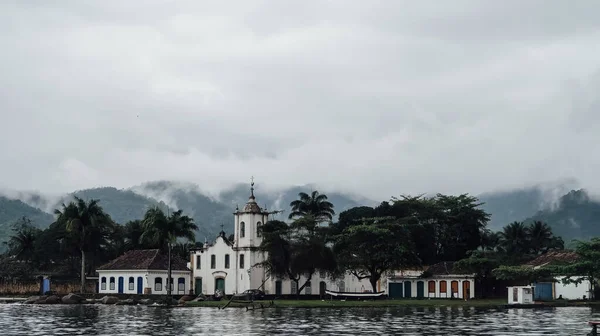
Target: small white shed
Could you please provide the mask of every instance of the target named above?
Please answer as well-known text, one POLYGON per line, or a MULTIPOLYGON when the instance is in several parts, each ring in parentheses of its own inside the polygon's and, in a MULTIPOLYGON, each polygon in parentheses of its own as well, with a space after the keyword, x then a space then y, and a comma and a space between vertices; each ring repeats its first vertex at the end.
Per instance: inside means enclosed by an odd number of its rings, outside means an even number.
POLYGON ((534 295, 533 286, 512 286, 508 288, 508 304, 530 304, 534 303, 533 297, 534 295))

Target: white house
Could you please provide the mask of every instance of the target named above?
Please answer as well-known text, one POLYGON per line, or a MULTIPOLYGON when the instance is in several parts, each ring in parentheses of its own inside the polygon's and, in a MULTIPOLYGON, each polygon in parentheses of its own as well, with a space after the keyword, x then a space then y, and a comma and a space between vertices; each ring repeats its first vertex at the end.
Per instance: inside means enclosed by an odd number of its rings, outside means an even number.
MULTIPOLYGON (((534 292, 534 299, 539 301, 548 300, 553 300, 561 298, 568 300, 580 300, 586 298, 588 299, 593 297, 592 287, 589 280, 584 280, 579 284, 570 283, 565 285, 563 282, 564 276, 556 276, 546 281, 539 281, 533 284, 534 292)), ((552 251, 544 254, 529 262, 525 265, 537 269, 552 265, 567 264, 576 262, 579 257, 574 251, 552 251)), ((582 277, 576 277, 570 278, 574 280, 582 277)))
POLYGON ((467 298, 475 298, 475 274, 465 274, 454 270, 454 262, 441 262, 422 269, 405 270, 397 271, 388 277, 388 296, 391 298, 458 298, 462 299, 467 298))
MULTIPOLYGON (((258 250, 262 240, 261 233, 261 226, 269 220, 269 216, 273 214, 262 208, 257 204, 254 194, 254 183, 252 183, 249 200, 241 210, 236 208, 234 214, 234 241, 229 241, 223 230, 212 244, 205 243, 201 248, 191 250, 190 266, 192 273, 194 293, 198 294, 213 295, 217 289, 228 295, 244 292, 249 289, 261 289, 267 294, 283 295, 288 294, 296 294, 297 290, 295 282, 288 280, 272 278, 267 275, 265 269, 257 265, 265 260, 265 253, 258 250)), ((348 292, 362 292, 370 290, 371 286, 367 280, 360 281, 355 277, 348 274, 342 279, 331 279, 324 273, 319 273, 312 276, 311 285, 304 288, 301 294, 310 295, 324 295, 326 289, 335 291, 348 292)), ((300 279, 300 285, 304 284, 304 279, 300 279)))
MULTIPOLYGON (((127 252, 121 256, 102 266, 97 269, 99 276, 99 293, 130 294, 167 294, 168 262, 168 258, 166 254, 162 253, 157 249, 150 249, 148 250, 132 250, 127 252)), ((171 261, 172 279, 172 295, 181 295, 189 293, 191 288, 191 282, 190 271, 185 261, 178 257, 172 255, 171 261)))

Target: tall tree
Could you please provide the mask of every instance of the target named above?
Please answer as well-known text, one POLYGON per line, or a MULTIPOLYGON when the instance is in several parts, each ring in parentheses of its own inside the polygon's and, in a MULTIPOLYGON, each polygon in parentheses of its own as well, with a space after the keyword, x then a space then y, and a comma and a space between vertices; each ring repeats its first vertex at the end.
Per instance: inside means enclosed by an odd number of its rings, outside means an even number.
POLYGON ((318 223, 324 222, 332 220, 335 213, 333 204, 330 202, 325 194, 321 194, 317 191, 312 191, 310 195, 301 191, 298 195, 300 197, 290 203, 292 210, 288 218, 291 219, 303 217, 309 215, 313 217, 316 221, 318 223))
POLYGON ((284 222, 275 220, 267 222, 263 227, 263 239, 259 248, 265 253, 266 258, 260 265, 265 268, 269 275, 289 279, 296 284, 297 296, 310 283, 313 276, 317 271, 335 272, 336 268, 335 257, 331 248, 327 246, 326 240, 322 230, 314 225, 315 221, 311 216, 297 219, 291 226, 284 222), (300 282, 304 276, 304 283, 300 282))
POLYGON ((17 260, 24 261, 30 264, 34 261, 36 254, 36 242, 42 230, 33 227, 31 220, 26 217, 21 217, 13 226, 13 233, 8 242, 8 253, 16 258, 17 260))
POLYGON ((531 223, 527 229, 528 238, 529 252, 534 255, 544 254, 550 250, 561 250, 565 247, 562 238, 554 236, 551 227, 547 224, 543 222, 539 221, 535 221, 531 223))
POLYGON ((377 292, 377 283, 386 272, 395 269, 400 269, 420 265, 420 261, 416 255, 408 231, 401 221, 388 218, 363 220, 362 224, 354 225, 345 228, 342 233, 338 235, 334 249, 340 268, 344 271, 350 272, 360 280, 369 279, 373 292, 377 292))
POLYGON ((57 215, 57 222, 64 224, 67 231, 74 237, 81 255, 81 293, 85 291, 86 252, 92 251, 99 246, 105 243, 106 228, 112 225, 112 221, 109 215, 104 212, 98 201, 93 199, 86 203, 82 198, 75 197, 75 200, 66 205, 63 203, 61 209, 55 209, 54 213, 57 215))
POLYGON ((170 244, 174 244, 178 238, 184 238, 191 242, 195 242, 195 232, 198 228, 191 217, 182 214, 182 210, 176 211, 167 216, 160 208, 156 207, 150 209, 146 212, 142 221, 143 232, 140 238, 144 245, 161 249, 166 252, 170 244))
POLYGON ((500 245, 506 254, 513 256, 516 258, 522 258, 528 255, 529 249, 529 232, 527 226, 522 222, 513 222, 504 227, 500 234, 500 245))
POLYGON ((142 240, 142 236, 144 232, 144 226, 141 220, 134 220, 127 222, 124 226, 124 231, 123 229, 125 248, 128 250, 134 250, 139 249, 144 247, 142 240))

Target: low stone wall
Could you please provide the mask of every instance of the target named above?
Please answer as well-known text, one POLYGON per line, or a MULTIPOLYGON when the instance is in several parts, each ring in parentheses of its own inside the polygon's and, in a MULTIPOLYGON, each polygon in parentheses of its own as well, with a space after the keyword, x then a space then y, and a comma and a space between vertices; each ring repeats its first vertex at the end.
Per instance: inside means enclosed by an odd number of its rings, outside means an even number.
MULTIPOLYGON (((0 283, 0 295, 40 295, 40 282, 30 281, 32 282, 6 282, 0 283)), ((71 282, 58 281, 56 282, 51 282, 50 287, 50 292, 63 295, 80 292, 80 283, 75 281, 71 282)), ((92 282, 88 282, 86 285, 86 292, 96 292, 96 284, 92 282)))

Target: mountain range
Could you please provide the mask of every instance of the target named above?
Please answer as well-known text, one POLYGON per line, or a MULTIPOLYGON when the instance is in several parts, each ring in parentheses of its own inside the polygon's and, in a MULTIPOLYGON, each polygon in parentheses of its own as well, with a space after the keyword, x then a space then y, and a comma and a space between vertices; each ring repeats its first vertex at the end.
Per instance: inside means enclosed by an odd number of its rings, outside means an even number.
MULTIPOLYGON (((13 222, 26 215, 37 227, 44 228, 54 221, 53 210, 76 196, 85 199, 99 199, 103 208, 118 223, 123 224, 130 220, 141 219, 148 208, 158 206, 167 211, 180 209, 193 218, 198 225, 197 240, 212 240, 221 229, 221 224, 226 232, 233 232, 233 212, 237 206, 243 206, 248 199, 250 191, 248 184, 239 184, 222 191, 217 196, 204 193, 197 185, 168 181, 156 181, 125 189, 106 187, 82 190, 53 198, 37 193, 14 192, 0 197, 0 242, 5 241, 10 236, 13 222)), ((573 239, 585 239, 595 236, 600 236, 600 226, 596 225, 596 219, 600 217, 600 202, 591 197, 584 189, 570 190, 564 186, 550 189, 545 186, 537 186, 516 190, 486 193, 478 196, 482 203, 481 207, 492 215, 488 227, 494 230, 499 230, 505 225, 514 221, 527 221, 541 220, 546 222, 567 242, 573 239)), ((256 198, 260 205, 270 210, 284 210, 283 214, 279 214, 280 219, 285 219, 289 210, 289 203, 297 198, 298 192, 307 192, 320 189, 311 185, 289 187, 277 191, 263 190, 257 185, 256 198)), ((319 190, 327 195, 335 207, 337 213, 359 205, 373 206, 381 202, 351 194, 319 190)))

